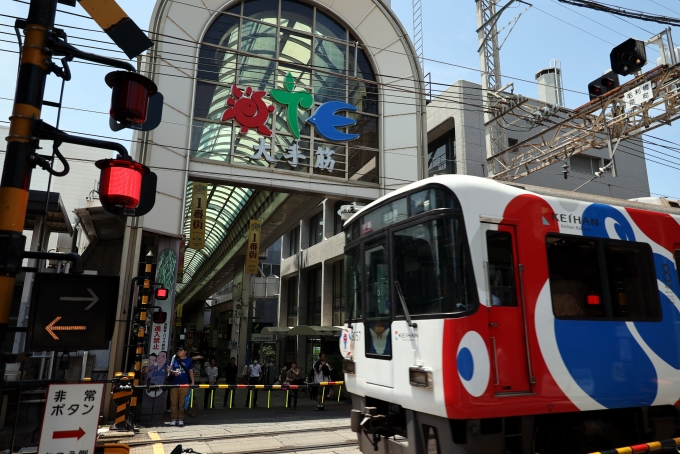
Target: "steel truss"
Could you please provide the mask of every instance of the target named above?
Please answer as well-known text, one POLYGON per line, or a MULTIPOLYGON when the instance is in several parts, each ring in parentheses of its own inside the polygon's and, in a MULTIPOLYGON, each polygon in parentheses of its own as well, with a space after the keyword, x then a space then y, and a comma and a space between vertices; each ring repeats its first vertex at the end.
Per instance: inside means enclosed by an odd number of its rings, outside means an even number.
POLYGON ((660 126, 669 124, 680 117, 680 63, 672 66, 661 65, 608 93, 599 99, 594 100, 568 113, 568 117, 553 124, 539 133, 515 145, 495 154, 488 159, 489 177, 498 180, 513 181, 592 148, 609 148, 612 158, 620 141, 635 138, 660 126), (624 94, 650 81, 652 86, 652 99, 640 105, 625 107, 624 94))

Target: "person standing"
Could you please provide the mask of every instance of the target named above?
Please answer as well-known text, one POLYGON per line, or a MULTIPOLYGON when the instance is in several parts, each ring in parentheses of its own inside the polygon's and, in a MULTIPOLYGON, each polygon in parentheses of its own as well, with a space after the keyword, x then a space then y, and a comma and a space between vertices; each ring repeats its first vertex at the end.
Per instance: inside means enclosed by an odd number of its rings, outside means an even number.
POLYGON ((328 381, 328 377, 330 376, 330 367, 326 361, 326 357, 325 353, 320 353, 318 361, 314 365, 314 383, 318 384, 316 385, 317 402, 317 406, 315 411, 324 411, 326 410, 323 404, 323 395, 324 389, 322 389, 319 383, 328 381))
MULTIPOLYGON (((301 375, 300 370, 297 366, 296 362, 292 362, 290 368, 286 373, 285 377, 285 383, 292 385, 297 385, 301 384, 303 380, 301 375)), ((292 389, 293 407, 295 409, 297 409, 298 389, 292 389)))
POLYGON ((236 360, 233 356, 230 360, 229 364, 227 364, 225 372, 226 384, 230 385, 229 388, 225 394, 224 399, 223 407, 226 407, 229 396, 231 396, 231 403, 235 395, 235 390, 232 386, 236 387, 238 378, 238 367, 236 364, 236 360))
MULTIPOLYGON (((216 385, 217 383, 218 370, 215 359, 213 357, 209 362, 205 369, 207 375, 208 385, 216 385)), ((204 408, 212 408, 212 404, 214 397, 215 389, 206 389, 204 396, 204 408)))
MULTIPOLYGON (((166 370, 173 375, 173 385, 184 385, 189 384, 194 385, 193 363, 192 359, 187 357, 187 352, 184 346, 177 347, 177 353, 166 370)), ((184 402, 189 392, 189 388, 180 388, 176 387, 171 389, 170 393, 171 409, 171 425, 179 425, 180 427, 184 425, 184 402)))
MULTIPOLYGON (((259 384, 260 380, 261 380, 262 370, 261 366, 258 364, 258 360, 259 359, 255 358, 252 364, 248 366, 248 385, 254 385, 259 384)), ((258 391, 257 389, 249 389, 247 395, 245 407, 248 407, 251 396, 251 393, 253 393, 253 406, 257 407, 256 406, 258 391)))

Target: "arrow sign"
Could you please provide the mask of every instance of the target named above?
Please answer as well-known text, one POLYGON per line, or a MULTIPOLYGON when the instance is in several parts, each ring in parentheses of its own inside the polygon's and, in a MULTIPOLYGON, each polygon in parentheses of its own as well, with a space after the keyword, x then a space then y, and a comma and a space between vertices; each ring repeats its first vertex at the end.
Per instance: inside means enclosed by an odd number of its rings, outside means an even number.
POLYGON ((55 326, 58 321, 63 317, 57 316, 52 322, 45 327, 45 329, 51 337, 55 340, 59 340, 59 337, 53 331, 83 331, 88 328, 85 326, 55 326))
POLYGON ((99 300, 99 297, 89 288, 85 289, 90 293, 91 297, 60 297, 60 301, 87 301, 91 303, 83 310, 88 310, 94 306, 99 300))
POLYGON ((86 434, 81 427, 77 430, 63 431, 57 431, 53 432, 53 434, 52 438, 54 439, 77 438, 78 440, 83 436, 86 434))

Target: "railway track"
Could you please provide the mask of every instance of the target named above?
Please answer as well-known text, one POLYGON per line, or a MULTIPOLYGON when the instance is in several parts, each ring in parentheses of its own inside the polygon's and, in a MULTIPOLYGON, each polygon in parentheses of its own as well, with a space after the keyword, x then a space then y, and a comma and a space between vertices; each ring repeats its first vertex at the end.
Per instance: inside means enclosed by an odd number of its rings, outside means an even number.
MULTIPOLYGON (((140 448, 159 444, 164 445, 186 445, 191 443, 216 441, 235 440, 245 440, 250 439, 257 440, 261 440, 263 436, 270 437, 280 435, 284 435, 288 436, 294 434, 304 435, 305 434, 319 434, 319 441, 324 439, 323 434, 349 429, 348 424, 330 428, 326 427, 322 427, 294 430, 278 430, 243 434, 225 435, 223 434, 211 436, 190 436, 181 439, 159 440, 140 440, 123 442, 131 448, 140 448)), ((279 453, 312 451, 322 449, 326 451, 330 449, 357 446, 357 439, 322 446, 316 445, 312 446, 306 445, 301 446, 289 445, 274 448, 258 449, 250 449, 242 451, 229 451, 229 454, 264 453, 279 453)), ((257 441, 253 441, 253 446, 257 446, 257 441)))

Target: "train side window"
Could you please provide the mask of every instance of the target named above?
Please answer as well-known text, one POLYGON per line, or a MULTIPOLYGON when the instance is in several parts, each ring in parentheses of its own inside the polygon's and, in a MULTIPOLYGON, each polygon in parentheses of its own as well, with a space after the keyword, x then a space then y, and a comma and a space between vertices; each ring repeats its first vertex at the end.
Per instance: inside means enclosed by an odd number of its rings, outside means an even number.
POLYGON ((559 318, 605 318, 606 316, 596 240, 579 237, 559 235, 548 235, 547 243, 548 266, 554 315, 559 318))
POLYGON ((651 248, 648 244, 616 240, 587 238, 565 235, 549 234, 547 238, 548 265, 554 315, 559 318, 637 320, 658 320, 661 314, 651 248))
POLYGON ((345 261, 344 259, 345 271, 346 320, 355 320, 360 319, 362 314, 361 299, 361 261, 360 248, 357 247, 345 253, 345 261))
MULTIPOLYGON (((474 306, 470 284, 471 278, 460 219, 438 219, 421 223, 393 232, 394 255, 393 260, 396 277, 403 294, 410 315, 454 313, 467 311, 474 306)), ((397 315, 403 315, 403 310, 399 302, 396 307, 397 315)))
POLYGON ((391 339, 390 288, 389 261, 387 237, 385 236, 366 243, 364 248, 365 296, 365 322, 369 335, 365 336, 367 345, 366 350, 368 354, 383 355, 391 355, 391 339))
POLYGON ((512 236, 509 232, 493 231, 486 231, 486 237, 487 243, 489 283, 493 306, 517 306, 516 289, 514 269, 512 236))
POLYGON ((604 247, 609 291, 613 318, 642 319, 656 319, 660 317, 660 310, 657 298, 652 297, 659 294, 656 279, 650 272, 654 270, 651 249, 648 244, 620 241, 604 242, 604 247))

